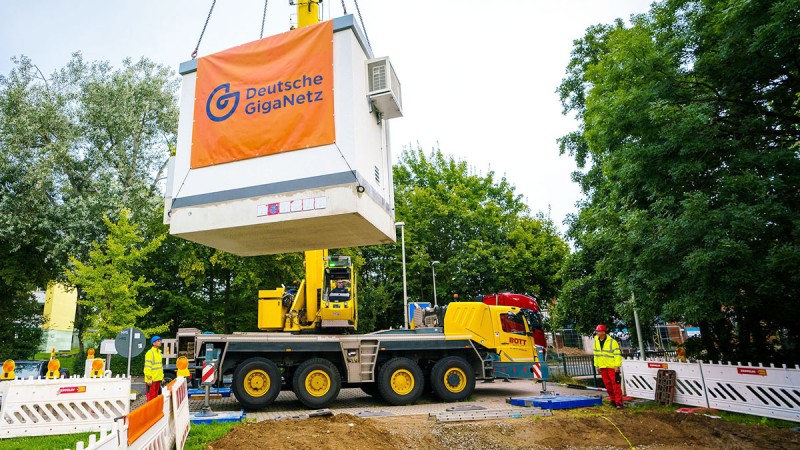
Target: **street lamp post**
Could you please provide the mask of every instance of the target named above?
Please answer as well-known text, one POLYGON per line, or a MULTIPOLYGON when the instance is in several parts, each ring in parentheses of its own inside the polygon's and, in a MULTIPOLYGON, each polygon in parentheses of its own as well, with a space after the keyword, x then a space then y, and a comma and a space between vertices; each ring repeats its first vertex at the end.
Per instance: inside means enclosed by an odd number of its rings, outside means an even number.
POLYGON ((404 232, 405 222, 396 222, 395 225, 396 227, 400 227, 401 231, 402 262, 403 286, 404 315, 404 328, 408 329, 409 323, 408 312, 407 288, 406 279, 406 264, 405 249, 404 232))
POLYGON ((636 307, 635 296, 633 292, 631 295, 631 300, 633 308, 634 318, 637 335, 639 348, 640 352, 640 357, 642 361, 646 360, 640 324, 638 314, 636 307))
POLYGON ((439 261, 433 261, 431 264, 432 270, 433 286, 434 302, 434 306, 438 306, 437 299, 436 285, 435 266, 436 265, 440 263, 439 261))

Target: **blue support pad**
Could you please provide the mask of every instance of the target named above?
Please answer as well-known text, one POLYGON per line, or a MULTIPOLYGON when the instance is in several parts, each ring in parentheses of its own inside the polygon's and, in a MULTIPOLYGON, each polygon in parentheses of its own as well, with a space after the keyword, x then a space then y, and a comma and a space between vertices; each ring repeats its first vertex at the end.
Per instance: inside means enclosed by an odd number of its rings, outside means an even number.
MULTIPOLYGON (((231 388, 210 388, 210 398, 227 398, 231 396, 231 388)), ((203 398, 205 394, 205 388, 193 388, 188 390, 188 396, 191 398, 203 398)))
POLYGON ((558 395, 542 395, 535 397, 513 397, 509 398, 509 403, 515 406, 538 407, 544 409, 556 410, 557 409, 567 409, 583 407, 600 406, 602 403, 602 397, 588 396, 558 395))
POLYGON ((199 416, 197 412, 190 412, 190 419, 191 423, 197 425, 206 424, 210 424, 214 422, 241 422, 245 417, 244 409, 240 411, 230 411, 216 412, 214 416, 199 416))

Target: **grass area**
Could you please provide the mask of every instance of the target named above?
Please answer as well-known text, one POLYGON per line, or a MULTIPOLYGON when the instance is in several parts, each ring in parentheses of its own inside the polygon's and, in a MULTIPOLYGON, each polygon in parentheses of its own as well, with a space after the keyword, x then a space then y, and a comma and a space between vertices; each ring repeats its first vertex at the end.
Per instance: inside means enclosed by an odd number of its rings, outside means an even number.
POLYGON ((547 382, 552 383, 568 384, 581 385, 585 386, 588 384, 583 380, 577 380, 572 377, 559 373, 557 374, 551 374, 547 382))
MULTIPOLYGON (((708 412, 707 414, 720 417, 720 420, 750 426, 757 426, 757 425, 775 428, 793 428, 799 425, 794 422, 733 412, 721 411, 718 410, 713 412, 708 412)), ((676 410, 688 406, 680 405, 666 406, 658 404, 654 402, 648 402, 635 407, 626 408, 628 412, 637 413, 648 411, 654 412, 675 413, 676 410)))
MULTIPOLYGON (((679 414, 676 410, 688 406, 675 404, 672 406, 667 406, 658 404, 652 401, 649 401, 635 406, 628 406, 621 411, 617 411, 606 402, 599 407, 582 408, 557 410, 552 418, 560 416, 575 417, 598 416, 611 413, 638 414, 649 413, 679 414)), ((717 411, 707 413, 713 416, 717 416, 724 421, 749 426, 764 426, 774 428, 794 428, 799 425, 795 422, 744 414, 717 410, 717 411)))
POLYGON ((773 428, 794 428, 798 426, 798 423, 794 422, 777 419, 744 414, 735 413, 723 411, 719 411, 713 414, 721 417, 721 420, 751 426, 756 425, 760 425, 773 428))
POLYGON ((199 425, 192 425, 186 442, 184 448, 186 450, 203 450, 208 443, 215 441, 228 433, 231 429, 240 424, 236 422, 225 422, 221 423, 215 423, 199 425))
MULTIPOLYGON (((59 361, 61 368, 69 370, 71 376, 73 373, 73 366, 76 359, 78 355, 77 350, 74 350, 65 356, 58 356, 62 354, 57 352, 56 356, 59 361)), ((35 353, 33 360, 50 360, 50 352, 43 352, 41 353, 35 353)))
MULTIPOLYGON (((74 349, 68 352, 56 352, 56 357, 60 360, 73 357, 78 354, 78 349, 74 349)), ((46 352, 41 352, 34 355, 34 360, 45 360, 50 359, 50 351, 46 352)))
POLYGON ((53 450, 74 449, 78 441, 84 441, 84 443, 88 443, 90 433, 81 433, 75 434, 47 436, 29 437, 0 439, 0 450, 26 450, 30 449, 53 450))

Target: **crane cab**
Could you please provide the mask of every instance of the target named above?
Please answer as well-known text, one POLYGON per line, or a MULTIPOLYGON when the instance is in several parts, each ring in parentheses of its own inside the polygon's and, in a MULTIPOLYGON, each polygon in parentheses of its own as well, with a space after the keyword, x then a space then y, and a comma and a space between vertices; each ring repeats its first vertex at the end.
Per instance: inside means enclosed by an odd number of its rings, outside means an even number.
POLYGON ((352 261, 349 256, 332 255, 328 257, 327 265, 324 271, 323 289, 320 309, 323 328, 336 328, 355 329, 357 321, 356 298, 356 287, 352 261))
POLYGON ((357 323, 357 313, 356 280, 350 256, 329 255, 327 250, 305 251, 305 279, 297 285, 269 290, 260 290, 258 304, 258 328, 267 331, 277 331, 300 332, 323 328, 329 330, 355 330, 357 323))

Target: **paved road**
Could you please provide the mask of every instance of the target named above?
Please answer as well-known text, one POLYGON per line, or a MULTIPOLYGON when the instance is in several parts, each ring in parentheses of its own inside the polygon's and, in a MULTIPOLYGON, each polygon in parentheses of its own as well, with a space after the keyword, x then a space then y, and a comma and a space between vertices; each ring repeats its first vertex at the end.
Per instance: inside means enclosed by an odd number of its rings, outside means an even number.
MULTIPOLYGON (((505 401, 510 397, 524 397, 535 396, 541 393, 542 385, 526 380, 516 380, 509 382, 496 381, 492 383, 478 382, 475 392, 469 402, 441 403, 431 395, 425 395, 413 405, 401 406, 391 406, 379 398, 370 397, 358 388, 342 389, 337 399, 329 407, 335 414, 346 413, 356 415, 368 412, 394 416, 425 414, 443 412, 454 406, 476 405, 491 410, 506 409, 510 407, 505 401)), ((259 421, 303 414, 308 412, 291 391, 283 391, 272 405, 262 410, 247 412, 247 418, 259 421)), ((210 399, 210 405, 213 411, 238 411, 242 406, 232 397, 223 399, 210 399)), ((599 395, 599 392, 573 389, 547 384, 548 393, 566 395, 599 395)), ((190 411, 198 411, 203 405, 203 398, 193 398, 190 403, 190 411)), ((142 403, 140 398, 132 407, 132 409, 142 403)))

